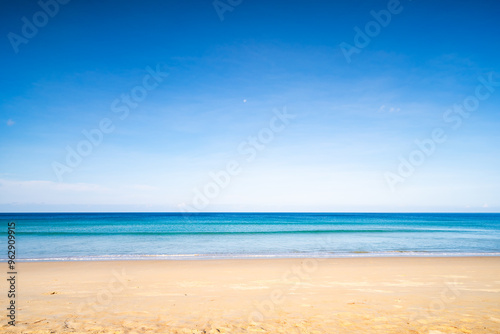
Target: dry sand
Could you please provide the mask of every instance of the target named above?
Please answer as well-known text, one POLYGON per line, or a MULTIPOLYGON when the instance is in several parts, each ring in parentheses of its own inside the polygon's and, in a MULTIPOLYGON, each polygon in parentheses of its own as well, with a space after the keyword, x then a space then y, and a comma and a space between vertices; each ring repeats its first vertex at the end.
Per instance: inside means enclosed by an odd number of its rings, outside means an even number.
MULTIPOLYGON (((500 333, 500 257, 471 257, 467 258, 389 258, 229 260, 181 261, 129 261, 18 263, 17 328, 6 326, 8 320, 3 316, 0 332, 11 333, 262 333, 500 333)), ((5 280, 2 280, 2 304, 7 305, 5 280)))

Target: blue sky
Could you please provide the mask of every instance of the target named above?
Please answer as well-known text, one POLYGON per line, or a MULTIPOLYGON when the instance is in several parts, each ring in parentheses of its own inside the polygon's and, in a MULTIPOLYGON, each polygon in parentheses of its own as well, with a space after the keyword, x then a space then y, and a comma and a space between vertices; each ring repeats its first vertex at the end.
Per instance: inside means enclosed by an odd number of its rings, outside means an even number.
POLYGON ((36 1, 5 0, 1 5, 0 141, 0 211, 30 211, 445 211, 500 212, 500 42, 500 4, 496 1, 270 1, 200 1, 42 1, 53 15, 47 15, 36 1), (347 59, 340 45, 356 45, 356 34, 360 29, 368 41, 347 59), (83 150, 77 165, 67 163, 68 151, 83 150), (383 25, 376 22, 372 13, 390 13, 390 22, 383 25), (426 153, 415 141, 433 142, 426 153), (442 132, 440 143, 433 140, 435 129, 442 132), (93 143, 82 133, 86 131, 96 134, 93 143), (38 30, 30 36, 26 23, 38 30), (462 109, 462 114, 451 111, 455 105, 462 109), (128 107, 122 97, 133 97, 128 107), (227 167, 234 162, 237 172, 227 167), (99 126, 107 123, 105 134, 99 126))

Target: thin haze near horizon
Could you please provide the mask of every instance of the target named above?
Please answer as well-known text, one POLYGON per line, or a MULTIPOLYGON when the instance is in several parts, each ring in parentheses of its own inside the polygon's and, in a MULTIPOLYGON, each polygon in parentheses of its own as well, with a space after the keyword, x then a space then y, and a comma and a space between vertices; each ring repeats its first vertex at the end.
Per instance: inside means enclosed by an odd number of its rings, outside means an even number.
POLYGON ((52 0, 30 1, 6 0, 0 5, 2 74, 0 90, 0 206, 1 212, 82 211, 271 211, 500 212, 500 82, 499 3, 495 1, 247 1, 233 0, 199 1, 104 1, 52 0))

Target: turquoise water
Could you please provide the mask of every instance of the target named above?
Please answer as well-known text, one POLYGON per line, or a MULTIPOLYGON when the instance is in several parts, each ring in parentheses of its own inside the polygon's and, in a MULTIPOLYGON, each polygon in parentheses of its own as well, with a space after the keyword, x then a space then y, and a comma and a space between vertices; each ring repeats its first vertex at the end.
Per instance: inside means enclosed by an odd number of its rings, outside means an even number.
MULTIPOLYGON (((7 249, 7 222, 16 221, 16 258, 27 261, 133 259, 194 259, 272 257, 342 257, 365 256, 443 256, 500 255, 500 214, 453 214, 337 213, 333 214, 319 213, 203 213, 193 214, 171 213, 36 213, 16 214, 0 213, 3 228, 0 234, 7 249)), ((7 251, 3 251, 0 258, 5 260, 7 251)))

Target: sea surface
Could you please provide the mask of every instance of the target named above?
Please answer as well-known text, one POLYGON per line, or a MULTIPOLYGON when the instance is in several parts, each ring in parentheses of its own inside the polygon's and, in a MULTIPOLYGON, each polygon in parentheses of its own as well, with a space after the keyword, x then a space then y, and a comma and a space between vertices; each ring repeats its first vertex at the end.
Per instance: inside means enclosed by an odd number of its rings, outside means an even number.
POLYGON ((346 257, 397 256, 500 256, 500 214, 396 213, 201 213, 193 214, 171 213, 0 213, 2 228, 0 233, 5 249, 0 256, 2 260, 7 259, 7 222, 16 222, 16 260, 29 261, 147 259, 207 259, 232 258, 346 257))

